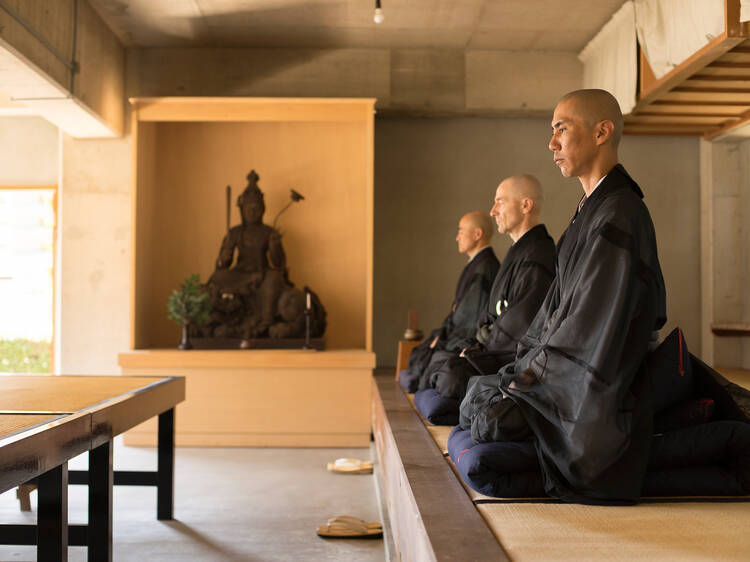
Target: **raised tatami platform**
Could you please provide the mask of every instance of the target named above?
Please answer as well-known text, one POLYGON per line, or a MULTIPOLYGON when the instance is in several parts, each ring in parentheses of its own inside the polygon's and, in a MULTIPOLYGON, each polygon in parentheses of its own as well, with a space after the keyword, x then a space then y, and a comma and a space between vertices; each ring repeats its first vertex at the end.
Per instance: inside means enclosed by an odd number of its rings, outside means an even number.
MULTIPOLYGON (((376 375, 373 394, 373 425, 385 497, 394 531, 395 548, 403 560, 441 560, 508 559, 525 561, 554 560, 666 560, 693 561, 750 559, 750 501, 739 500, 717 501, 649 499, 636 506, 592 506, 565 504, 549 498, 529 499, 489 498, 466 487, 456 473, 447 452, 447 442, 451 427, 429 425, 413 407, 413 397, 404 393, 391 375, 376 375)), ((737 384, 749 386, 750 372, 721 369, 722 374, 737 384)))

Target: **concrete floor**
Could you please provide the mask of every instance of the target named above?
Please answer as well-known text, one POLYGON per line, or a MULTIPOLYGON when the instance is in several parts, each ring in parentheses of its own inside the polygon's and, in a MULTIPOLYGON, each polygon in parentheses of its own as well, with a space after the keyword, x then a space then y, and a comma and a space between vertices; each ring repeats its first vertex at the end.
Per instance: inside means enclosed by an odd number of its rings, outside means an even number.
MULTIPOLYGON (((370 449, 216 449, 180 448, 176 450, 175 521, 156 521, 156 489, 145 487, 114 487, 113 555, 116 562, 219 561, 382 561, 387 558, 383 540, 335 540, 318 538, 314 530, 331 516, 349 514, 371 521, 381 521, 373 475, 338 475, 326 471, 325 463, 340 457, 375 459, 370 449)), ((117 439, 114 452, 115 470, 156 469, 156 449, 126 447, 117 439)), ((0 521, 8 523, 35 522, 36 492, 32 492, 32 513, 20 513, 14 489, 0 496, 0 521)), ((86 523, 86 487, 71 485, 69 495, 69 522, 86 523)), ((36 561, 35 546, 0 546, 0 561, 36 561)), ((86 548, 69 547, 70 561, 86 561, 86 548)), ((84 455, 70 463, 70 469, 87 467, 84 455)))

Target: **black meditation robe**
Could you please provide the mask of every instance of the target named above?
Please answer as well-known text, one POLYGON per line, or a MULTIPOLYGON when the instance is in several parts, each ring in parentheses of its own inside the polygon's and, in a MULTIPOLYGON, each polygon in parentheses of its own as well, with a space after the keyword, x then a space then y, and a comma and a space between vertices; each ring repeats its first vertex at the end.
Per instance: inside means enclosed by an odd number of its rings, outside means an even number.
POLYGON ((514 359, 518 342, 526 332, 543 301, 554 277, 555 265, 555 244, 542 223, 532 228, 510 247, 494 280, 487 307, 480 319, 474 337, 462 343, 462 348, 471 348, 467 352, 468 358, 460 357, 454 353, 440 361, 436 353, 420 382, 420 388, 433 388, 442 396, 459 399, 463 398, 469 378, 481 374, 494 374, 503 366, 514 359))
POLYGON ((461 425, 471 420, 472 436, 482 434, 489 419, 481 417, 482 410, 496 411, 502 392, 515 402, 534 435, 547 493, 567 501, 600 504, 637 502, 648 460, 652 422, 651 389, 644 362, 653 333, 666 322, 665 287, 658 259, 654 228, 640 188, 619 164, 613 168, 577 213, 558 243, 557 276, 537 316, 518 347, 516 359, 499 373, 501 378, 481 377, 474 379, 461 408, 461 425))
POLYGON ((479 316, 486 308, 492 284, 500 265, 493 249, 488 246, 477 253, 464 268, 458 281, 454 300, 450 312, 445 318, 439 328, 433 331, 425 341, 414 349, 410 355, 408 368, 399 374, 399 379, 403 387, 410 392, 414 392, 417 388, 419 377, 429 362, 433 353, 438 350, 454 350, 474 334, 479 316), (435 337, 439 337, 438 344, 431 350, 429 346, 435 337))

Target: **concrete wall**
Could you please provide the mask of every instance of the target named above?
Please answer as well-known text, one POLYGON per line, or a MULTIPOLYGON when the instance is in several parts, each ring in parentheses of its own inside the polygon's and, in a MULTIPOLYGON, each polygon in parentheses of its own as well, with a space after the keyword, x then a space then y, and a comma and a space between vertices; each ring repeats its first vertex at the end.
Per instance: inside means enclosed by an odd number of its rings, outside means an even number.
POLYGON ((582 66, 573 52, 464 51, 460 49, 302 49, 196 48, 192 49, 154 48, 150 49, 129 49, 127 53, 127 96, 246 96, 297 97, 375 97, 379 112, 394 114, 464 115, 477 114, 538 114, 548 112, 563 93, 581 87, 582 66))
POLYGON ((111 137, 122 132, 125 52, 121 44, 86 0, 59 0, 52 2, 45 0, 9 0, 8 5, 30 28, 43 37, 56 52, 61 54, 59 59, 23 25, 4 10, 0 10, 0 85, 4 92, 45 117, 76 137, 111 137), (71 55, 75 44, 76 72, 71 76, 72 63, 65 58, 71 55))
POLYGON ((702 212, 701 219, 701 253, 703 290, 702 294, 703 346, 705 357, 708 362, 719 366, 750 369, 750 339, 740 336, 716 336, 711 329, 712 323, 750 323, 750 296, 745 287, 750 276, 750 194, 750 141, 731 140, 727 142, 702 142, 700 151, 702 212))
MULTIPOLYGON (((423 330, 434 328, 448 311, 458 275, 466 260, 456 253, 455 225, 462 214, 473 209, 489 209, 497 182, 508 175, 525 172, 535 173, 544 185, 546 202, 542 217, 555 241, 564 230, 582 193, 579 182, 562 178, 548 151, 549 119, 473 118, 423 119, 377 118, 375 132, 375 217, 374 346, 380 367, 395 365, 396 343, 406 326, 407 309, 418 308, 423 330)), ((692 138, 658 137, 625 137, 621 147, 621 161, 643 188, 656 228, 661 263, 668 291, 668 322, 662 337, 677 325, 682 326, 692 350, 700 351, 700 261, 698 139, 692 138)), ((509 246, 509 238, 497 236, 492 243, 501 259, 509 246)))
POLYGON ((76 140, 62 133, 60 145, 61 157, 60 225, 61 244, 59 274, 61 289, 59 311, 61 349, 57 369, 61 374, 118 374, 117 354, 129 348, 131 155, 129 138, 110 140, 76 140))
POLYGON ((16 116, 0 117, 0 185, 58 185, 58 129, 40 117, 16 116))

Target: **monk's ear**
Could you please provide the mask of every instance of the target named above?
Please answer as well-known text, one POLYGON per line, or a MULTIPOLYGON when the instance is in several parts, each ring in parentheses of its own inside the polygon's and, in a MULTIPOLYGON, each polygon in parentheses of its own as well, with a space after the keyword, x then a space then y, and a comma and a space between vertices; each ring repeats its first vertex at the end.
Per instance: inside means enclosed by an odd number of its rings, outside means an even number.
POLYGON ((612 136, 614 132, 614 125, 612 121, 608 120, 604 120, 597 123, 594 128, 594 133, 595 135, 594 140, 597 145, 601 145, 608 141, 612 136))
POLYGON ((524 197, 521 201, 521 207, 522 213, 526 214, 530 214, 532 212, 534 205, 534 200, 529 197, 524 197))

